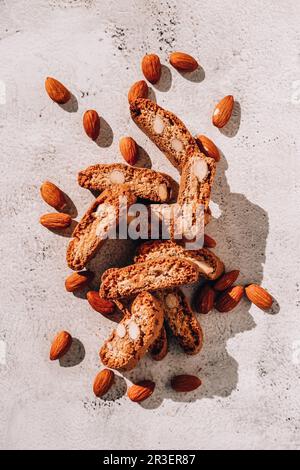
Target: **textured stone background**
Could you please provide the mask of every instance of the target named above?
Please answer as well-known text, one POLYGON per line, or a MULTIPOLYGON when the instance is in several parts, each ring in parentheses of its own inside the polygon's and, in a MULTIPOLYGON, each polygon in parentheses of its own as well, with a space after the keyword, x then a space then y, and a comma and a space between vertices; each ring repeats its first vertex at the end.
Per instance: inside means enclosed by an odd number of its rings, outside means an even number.
MULTIPOLYGON (((299 234, 299 145, 300 69, 299 2, 227 0, 203 1, 139 0, 0 0, 0 40, 1 256, 2 260, 0 340, 1 378, 1 448, 77 448, 90 449, 167 448, 171 449, 220 448, 299 448, 300 405, 299 234), (223 152, 213 193, 214 220, 207 231, 219 241, 217 250, 228 268, 241 268, 241 282, 260 281, 278 300, 271 314, 266 314, 244 301, 229 315, 213 313, 200 318, 205 332, 205 347, 197 357, 185 357, 173 342, 170 353, 161 364, 145 358, 136 370, 118 379, 117 384, 105 400, 95 399, 91 389, 93 378, 99 368, 98 351, 100 343, 111 329, 111 323, 91 310, 83 298, 64 292, 64 280, 68 272, 64 257, 68 238, 51 233, 38 224, 38 217, 49 209, 39 197, 39 186, 45 178, 56 182, 72 199, 80 216, 92 199, 91 193, 77 186, 76 171, 93 163, 119 161, 118 140, 123 134, 131 134, 149 155, 147 164, 178 177, 164 157, 130 121, 127 105, 127 91, 131 83, 141 77, 140 59, 144 53, 156 51, 165 65, 162 82, 151 90, 157 102, 177 113, 194 133, 201 132, 211 136, 223 152), (236 110, 234 125, 222 132, 212 127, 210 118, 214 102, 230 92, 241 105, 236 110), (60 329, 68 329, 77 340, 71 354, 59 364, 48 361, 50 339, 60 329), (75 97, 71 107, 59 107, 50 101, 43 90, 46 75, 55 76, 70 87, 75 97), (126 382, 144 378, 153 378, 157 385, 153 397, 140 406, 129 402, 124 395, 126 382), (191 52, 204 68, 192 76, 183 76, 168 66, 168 53, 175 49, 191 52), (171 375, 183 372, 199 373, 204 385, 190 395, 177 395, 166 385, 171 375), (102 117, 102 135, 96 145, 83 134, 81 114, 90 107, 96 108, 102 117)), ((124 264, 131 245, 110 242, 95 263, 99 272, 111 264, 124 264)))

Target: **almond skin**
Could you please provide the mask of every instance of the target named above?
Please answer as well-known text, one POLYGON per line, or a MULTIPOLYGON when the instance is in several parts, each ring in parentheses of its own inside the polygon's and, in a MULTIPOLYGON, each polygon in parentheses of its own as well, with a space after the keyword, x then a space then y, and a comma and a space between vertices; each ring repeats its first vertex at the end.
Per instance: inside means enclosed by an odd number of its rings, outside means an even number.
POLYGON ((128 164, 133 165, 137 162, 138 156, 138 147, 135 141, 132 137, 124 137, 120 139, 119 144, 119 148, 122 155, 125 160, 128 164))
POLYGON ((67 228, 71 224, 72 220, 70 216, 68 214, 62 213, 47 213, 49 214, 45 214, 40 217, 40 223, 45 227, 49 229, 51 229, 58 230, 67 228))
POLYGON ((267 310, 271 308, 273 301, 272 297, 271 296, 265 289, 260 286, 255 284, 250 284, 252 285, 248 285, 245 289, 245 292, 248 299, 252 302, 258 307, 263 310, 267 310))
POLYGON ((145 77, 150 83, 154 84, 158 82, 160 78, 161 74, 161 65, 159 57, 155 54, 148 54, 143 57, 141 68, 142 66, 142 71, 145 77))
POLYGON ((93 274, 89 271, 83 271, 81 272, 77 272, 73 273, 66 278, 65 283, 65 287, 68 292, 73 292, 87 285, 90 280, 93 276, 93 274))
POLYGON ((96 110, 88 110, 84 113, 83 118, 83 126, 86 133, 93 141, 97 140, 98 137, 100 132, 100 118, 96 110))
POLYGON ((221 128, 225 126, 229 120, 232 114, 234 103, 234 99, 232 95, 228 95, 223 98, 215 107, 213 114, 212 121, 214 126, 221 128))
POLYGON ((153 392, 155 387, 155 383, 149 380, 143 380, 131 386, 128 390, 128 396, 132 402, 141 402, 145 400, 151 396, 153 392))
POLYGON ((183 375, 174 376, 171 381, 171 385, 173 389, 177 392, 189 392, 194 390, 198 388, 201 384, 202 383, 200 379, 196 376, 185 374, 181 374, 183 375))
POLYGON ((108 300, 104 299, 100 297, 97 291, 89 291, 87 294, 87 299, 91 307, 99 313, 104 314, 111 314, 114 312, 115 308, 115 304, 112 302, 108 300))
POLYGON ((219 162, 220 158, 220 153, 213 141, 204 135, 198 135, 196 138, 197 143, 200 149, 203 153, 209 157, 213 158, 216 162, 219 162))
POLYGON ((170 62, 173 67, 180 71, 187 72, 191 72, 195 71, 198 67, 198 63, 193 57, 188 54, 181 52, 174 52, 170 54, 169 60, 170 62))
POLYGON ((55 79, 51 77, 47 77, 45 83, 45 87, 46 91, 51 99, 55 102, 59 104, 64 104, 68 102, 71 97, 71 95, 69 91, 62 83, 55 79))
POLYGON ((223 291, 227 289, 235 282, 238 277, 240 273, 239 270, 233 270, 231 271, 226 273, 221 276, 214 285, 214 289, 217 291, 223 291))
POLYGON ((243 286, 233 286, 221 293, 217 300, 215 304, 216 309, 220 312, 228 312, 230 311, 237 306, 243 296, 244 290, 243 286))
POLYGON ((50 351, 50 360, 56 360, 62 357, 69 349, 72 343, 72 336, 66 331, 62 331, 57 334, 52 343, 50 351))
POLYGON ((64 209, 66 206, 66 201, 63 192, 54 184, 49 181, 45 181, 41 186, 40 188, 40 192, 42 197, 45 202, 54 208, 59 211, 64 209))
POLYGON ((212 248, 216 247, 217 243, 216 242, 213 238, 206 234, 204 234, 204 242, 203 246, 207 248, 212 248))
POLYGON ((115 375, 113 371, 108 369, 103 369, 103 370, 99 372, 96 376, 94 381, 93 388, 94 393, 97 397, 101 397, 106 394, 113 384, 114 382, 115 375))
POLYGON ((128 93, 128 101, 131 105, 136 99, 141 98, 147 98, 148 96, 148 87, 147 83, 143 80, 142 80, 135 82, 131 87, 128 93))
POLYGON ((195 302, 195 306, 198 312, 205 314, 209 313, 213 308, 216 295, 215 291, 214 290, 211 286, 211 285, 207 283, 202 288, 201 286, 200 290, 196 296, 195 302))

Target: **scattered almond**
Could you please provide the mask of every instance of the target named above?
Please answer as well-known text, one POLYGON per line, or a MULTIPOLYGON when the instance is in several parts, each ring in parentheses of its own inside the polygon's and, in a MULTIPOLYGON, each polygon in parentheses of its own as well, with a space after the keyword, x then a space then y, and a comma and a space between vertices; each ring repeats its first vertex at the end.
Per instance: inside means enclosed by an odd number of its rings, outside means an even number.
POLYGON ((41 186, 40 188, 40 192, 42 197, 45 202, 57 210, 63 210, 66 206, 66 201, 63 192, 54 184, 49 181, 45 181, 41 186))
POLYGON ((149 380, 143 380, 131 386, 128 390, 128 396, 132 402, 141 402, 145 400, 151 396, 153 392, 155 387, 155 383, 149 380))
POLYGON ((115 304, 112 302, 108 300, 104 299, 100 297, 97 291, 89 291, 87 294, 87 299, 91 307, 98 312, 102 314, 111 314, 114 312, 115 308, 115 304))
POLYGON ((204 234, 204 242, 203 246, 207 248, 212 248, 216 247, 217 243, 216 242, 213 238, 206 234, 204 234))
POLYGON ((260 286, 255 284, 251 284, 246 287, 245 290, 247 298, 252 302, 258 307, 263 310, 267 310, 272 307, 273 300, 271 296, 265 289, 260 286))
POLYGON ((131 87, 128 93, 128 100, 130 104, 139 98, 147 98, 148 96, 148 87, 147 83, 143 80, 134 83, 131 87))
POLYGON ((195 307, 197 311, 203 314, 206 314, 210 312, 213 308, 216 295, 215 291, 214 290, 211 286, 211 285, 207 283, 202 287, 201 287, 199 292, 196 294, 195 307))
POLYGON ((220 153, 213 141, 204 135, 199 135, 195 138, 201 151, 207 156, 213 158, 217 163, 220 159, 220 153))
POLYGON ((55 79, 51 77, 47 77, 45 83, 45 87, 46 91, 51 99, 55 102, 59 104, 64 104, 69 101, 71 95, 69 91, 62 83, 55 79))
POLYGON ((113 384, 115 375, 113 371, 108 369, 103 369, 103 370, 99 372, 96 376, 94 381, 93 388, 94 393, 97 397, 101 397, 106 394, 113 384))
POLYGON ((72 220, 70 216, 68 214, 62 213, 47 213, 49 214, 45 214, 40 217, 40 223, 45 227, 49 229, 51 229, 58 230, 67 228, 71 224, 72 220))
POLYGON ((194 390, 198 388, 201 384, 202 383, 200 379, 196 376, 185 374, 181 374, 183 375, 174 376, 171 381, 171 385, 173 389, 177 392, 189 392, 194 390))
POLYGON ((178 70, 180 71, 187 72, 191 72, 195 71, 198 67, 198 62, 191 56, 185 53, 179 52, 172 52, 170 56, 169 60, 172 66, 178 70))
POLYGON ((243 286, 233 286, 221 293, 217 300, 215 304, 216 309, 220 312, 228 312, 230 311, 237 306, 243 296, 244 290, 243 286))
POLYGON ((50 360, 56 360, 62 357, 69 349, 71 345, 72 341, 72 336, 66 331, 62 331, 57 334, 52 343, 50 351, 50 360))
POLYGON ((124 137, 120 139, 119 146, 120 151, 123 157, 128 164, 133 165, 137 162, 138 156, 138 147, 135 141, 132 137, 124 137))
POLYGON ((233 270, 231 271, 226 273, 221 276, 214 285, 214 289, 217 291, 223 291, 227 289, 235 282, 239 275, 239 270, 233 270))
POLYGON ((85 131, 88 136, 89 137, 94 141, 98 138, 100 131, 100 118, 96 110, 88 110, 84 113, 83 118, 83 126, 85 131))
POLYGON ((143 57, 142 64, 142 71, 145 77, 150 83, 154 84, 158 82, 160 78, 161 74, 161 65, 159 57, 155 54, 148 54, 143 57))
POLYGON ((92 278, 93 274, 89 271, 84 271, 80 272, 77 272, 73 273, 66 278, 65 283, 65 287, 68 292, 73 292, 83 287, 88 284, 89 280, 92 278))
POLYGON ((232 95, 228 95, 223 98, 216 106, 214 110, 212 119, 213 125, 219 128, 221 128, 225 126, 231 117, 234 105, 234 99, 232 95))

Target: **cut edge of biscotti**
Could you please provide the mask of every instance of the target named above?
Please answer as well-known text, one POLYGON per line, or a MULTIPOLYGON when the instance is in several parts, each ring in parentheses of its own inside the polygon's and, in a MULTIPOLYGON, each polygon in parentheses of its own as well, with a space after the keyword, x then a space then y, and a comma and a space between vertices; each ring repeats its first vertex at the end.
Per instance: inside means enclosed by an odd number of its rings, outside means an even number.
POLYGON ((136 197, 127 185, 121 185, 109 190, 105 191, 97 198, 93 202, 76 227, 72 235, 72 239, 69 243, 66 256, 67 262, 69 267, 74 270, 78 270, 83 269, 86 265, 94 256, 113 230, 116 230, 120 218, 127 215, 121 213, 119 203, 125 199, 128 207, 136 202, 136 197))
POLYGON ((152 169, 135 167, 120 163, 115 163, 111 164, 97 164, 89 167, 83 170, 78 173, 78 181, 79 185, 85 188, 98 191, 103 191, 112 188, 116 185, 125 184, 130 188, 137 197, 159 203, 165 203, 173 200, 177 197, 178 189, 178 185, 169 175, 156 171, 152 169))
POLYGON ((131 313, 126 314, 119 324, 113 331, 100 350, 99 354, 102 362, 107 367, 117 369, 130 370, 134 368, 138 362, 144 355, 160 334, 163 326, 163 316, 164 314, 161 303, 152 295, 148 292, 141 292, 134 300, 131 307, 131 313))
POLYGON ((113 299, 124 298, 133 296, 143 291, 154 291, 184 285, 195 283, 199 278, 199 269, 195 263, 183 258, 167 256, 161 256, 154 259, 150 259, 143 262, 130 265, 122 268, 118 268, 111 270, 109 274, 103 273, 99 294, 102 298, 113 299))
POLYGON ((142 244, 137 248, 136 254, 134 260, 137 263, 142 263, 148 260, 154 260, 161 257, 177 257, 188 260, 196 265, 199 271, 199 276, 212 280, 214 280, 220 277, 224 271, 224 263, 211 251, 205 248, 194 250, 185 250, 184 247, 171 240, 162 241, 160 240, 155 240, 153 241, 149 241, 142 244))

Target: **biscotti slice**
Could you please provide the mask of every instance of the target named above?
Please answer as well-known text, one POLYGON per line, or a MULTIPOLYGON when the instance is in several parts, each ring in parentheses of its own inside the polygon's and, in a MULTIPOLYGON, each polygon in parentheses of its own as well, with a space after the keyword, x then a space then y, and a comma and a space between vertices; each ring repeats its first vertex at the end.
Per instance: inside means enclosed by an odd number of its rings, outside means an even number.
POLYGON ((202 347, 203 343, 203 332, 197 319, 184 295, 180 289, 173 289, 169 290, 166 290, 156 293, 163 304, 165 319, 174 336, 176 337, 183 350, 188 354, 192 355, 198 353, 202 347))
POLYGON ((131 265, 121 268, 111 270, 108 275, 103 274, 102 281, 99 292, 101 297, 108 299, 114 299, 133 296, 143 291, 152 291, 194 283, 199 279, 199 270, 196 264, 185 259, 173 257, 164 257, 164 256, 148 260, 144 262, 131 265))
POLYGON ((148 292, 141 292, 134 300, 131 307, 131 314, 126 314, 117 327, 106 341, 100 351, 100 357, 104 365, 109 368, 130 370, 135 367, 137 363, 160 334, 163 324, 163 310, 160 302, 148 292))
POLYGON ((208 279, 213 280, 219 278, 224 271, 224 263, 212 252, 205 248, 194 250, 185 250, 184 247, 171 240, 162 241, 160 240, 154 240, 156 241, 145 242, 138 247, 134 262, 143 263, 148 260, 154 260, 161 257, 178 257, 181 259, 185 259, 196 264, 199 271, 199 275, 208 279))
POLYGON ((128 207, 136 202, 136 197, 126 185, 120 185, 112 189, 104 191, 92 204, 76 227, 72 235, 73 239, 69 243, 66 257, 68 265, 72 270, 79 270, 83 269, 89 260, 93 257, 109 235, 111 231, 116 229, 117 224, 121 217, 125 216, 122 211, 127 208, 123 205, 120 211, 120 202, 126 201, 128 207))
POLYGON ((151 169, 142 168, 138 168, 119 163, 113 164, 100 164, 89 167, 79 172, 78 177, 78 181, 79 185, 85 188, 102 191, 108 188, 112 188, 117 184, 127 184, 137 197, 160 203, 170 202, 176 193, 177 183, 170 177, 166 174, 157 172, 151 169))
POLYGON ((156 361, 160 361, 167 355, 168 351, 168 342, 166 330, 164 326, 164 324, 162 327, 159 335, 152 345, 150 346, 149 351, 150 354, 152 358, 156 361))

